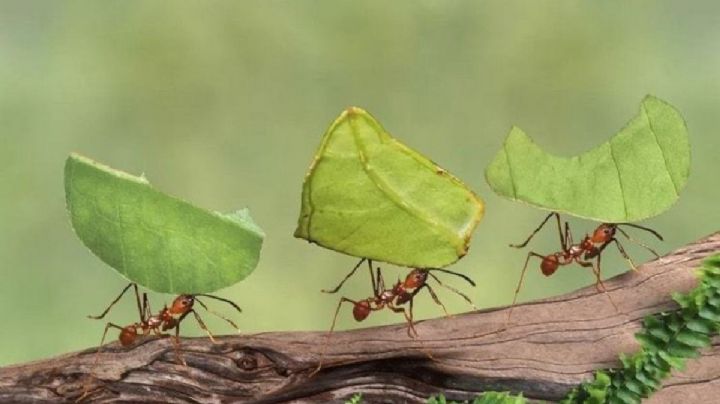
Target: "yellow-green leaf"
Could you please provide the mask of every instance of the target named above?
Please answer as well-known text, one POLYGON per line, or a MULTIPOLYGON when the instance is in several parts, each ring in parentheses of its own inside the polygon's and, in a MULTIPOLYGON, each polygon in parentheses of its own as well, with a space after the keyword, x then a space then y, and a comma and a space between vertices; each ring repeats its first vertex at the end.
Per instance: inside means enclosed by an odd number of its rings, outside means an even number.
POLYGON ((507 138, 502 149, 486 169, 486 179, 493 190, 500 195, 515 200, 525 202, 538 207, 604 222, 629 222, 642 220, 660 214, 671 206, 679 198, 679 193, 685 185, 689 174, 690 154, 687 130, 683 118, 677 110, 666 102, 648 95, 641 104, 639 113, 618 133, 605 143, 583 154, 569 158, 553 156, 540 149, 520 128, 513 128, 507 138))
POLYGON ((233 284, 245 278, 257 265, 264 235, 262 231, 251 219, 246 209, 226 215, 202 209, 154 189, 144 177, 138 177, 105 166, 80 155, 73 154, 68 157, 65 167, 65 186, 67 206, 75 232, 85 245, 102 260, 128 279, 152 290, 169 293, 197 293, 210 292, 233 284))
POLYGON ((349 255, 377 260, 410 267, 439 267, 451 264, 467 253, 469 240, 484 211, 483 202, 459 180, 425 157, 391 137, 372 116, 362 109, 353 107, 343 112, 328 130, 306 176, 303 187, 301 211, 295 236, 349 255))

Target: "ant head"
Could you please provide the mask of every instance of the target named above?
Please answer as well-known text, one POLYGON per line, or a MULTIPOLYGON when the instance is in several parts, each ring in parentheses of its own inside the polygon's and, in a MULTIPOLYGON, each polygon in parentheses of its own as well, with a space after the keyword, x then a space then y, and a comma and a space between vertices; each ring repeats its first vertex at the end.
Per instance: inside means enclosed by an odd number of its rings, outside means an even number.
POLYGON ((362 300, 355 303, 353 309, 353 315, 356 321, 360 322, 367 318, 371 311, 370 304, 367 300, 362 300))
POLYGON ((594 230, 591 240, 595 244, 608 242, 610 240, 614 237, 617 229, 617 225, 610 223, 603 223, 594 230))
POLYGON ((411 271, 406 278, 402 286, 407 289, 413 289, 421 286, 425 284, 427 279, 428 273, 427 269, 420 269, 416 268, 411 271))
POLYGON ((192 309, 195 299, 193 295, 184 294, 176 297, 173 302, 169 310, 171 314, 183 314, 187 312, 192 309))

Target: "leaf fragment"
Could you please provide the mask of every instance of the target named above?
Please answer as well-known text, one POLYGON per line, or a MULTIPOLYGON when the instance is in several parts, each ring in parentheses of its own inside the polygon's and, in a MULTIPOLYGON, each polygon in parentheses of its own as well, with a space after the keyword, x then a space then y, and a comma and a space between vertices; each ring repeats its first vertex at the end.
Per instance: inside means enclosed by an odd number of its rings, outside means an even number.
POLYGON ((514 127, 506 138, 503 148, 488 166, 485 173, 487 182, 496 193, 512 200, 521 201, 541 208, 565 213, 598 221, 614 223, 639 221, 659 214, 668 209, 679 198, 679 193, 685 185, 689 174, 690 152, 686 125, 680 113, 671 105, 653 96, 647 96, 641 104, 639 113, 619 132, 606 142, 587 152, 570 158, 558 157, 547 153, 534 143, 531 138, 518 128, 514 127))
POLYGON ((370 114, 360 108, 352 107, 342 113, 328 129, 306 176, 303 186, 301 211, 295 236, 352 256, 377 260, 408 267, 441 267, 451 264, 466 254, 471 234, 483 216, 484 203, 458 179, 425 157, 391 137, 370 114))
POLYGON ((70 154, 65 165, 65 186, 67 207, 74 230, 83 243, 98 257, 129 280, 155 291, 169 293, 206 293, 234 284, 249 275, 257 265, 264 235, 262 231, 251 219, 247 209, 226 215, 202 209, 154 189, 144 177, 139 177, 105 166, 79 154, 70 154))

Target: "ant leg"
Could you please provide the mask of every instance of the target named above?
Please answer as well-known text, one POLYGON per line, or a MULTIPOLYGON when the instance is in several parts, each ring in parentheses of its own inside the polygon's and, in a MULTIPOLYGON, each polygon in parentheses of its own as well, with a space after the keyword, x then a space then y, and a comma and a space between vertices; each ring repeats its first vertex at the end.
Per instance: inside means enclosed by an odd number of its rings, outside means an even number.
POLYGON ((104 342, 109 328, 115 328, 122 331, 123 327, 117 325, 111 322, 108 322, 105 327, 104 331, 100 344, 98 348, 98 353, 104 342))
POLYGON ((90 315, 86 317, 93 319, 102 319, 123 296, 132 285, 135 291, 139 313, 142 320, 142 312, 138 290, 137 284, 133 283, 129 283, 115 299, 111 303, 101 314, 96 316, 90 315))
POLYGON ((175 334, 172 339, 175 352, 178 363, 184 366, 188 366, 182 355, 180 347, 180 326, 182 322, 185 318, 191 311, 187 311, 180 316, 177 321, 175 325, 175 334))
POLYGON ((510 244, 510 247, 518 248, 522 248, 526 246, 537 233, 539 232, 552 216, 556 217, 558 225, 558 230, 560 234, 561 244, 564 245, 563 235, 561 229, 559 213, 555 212, 551 212, 541 223, 530 235, 523 243, 517 244, 510 244))
POLYGON ((205 310, 214 315, 224 320, 228 323, 239 332, 241 332, 240 331, 237 325, 233 321, 218 313, 213 310, 209 309, 203 302, 196 298, 195 297, 195 301, 201 305, 205 310))
POLYGON ((446 285, 442 282, 441 282, 439 278, 430 272, 428 272, 428 276, 429 275, 440 285, 445 288, 450 290, 455 293, 459 295, 463 298, 471 305, 474 310, 478 310, 478 308, 474 305, 472 301, 468 296, 461 292, 457 289, 449 285, 446 285))
POLYGON ((330 329, 326 335, 325 339, 320 355, 317 368, 311 372, 309 376, 311 377, 321 370, 326 350, 332 334, 336 325, 336 321, 340 310, 343 303, 347 302, 354 305, 358 303, 352 300, 345 297, 341 297, 336 308, 332 323, 330 329))
MULTIPOLYGON (((396 313, 402 313, 406 319, 407 325, 407 333, 409 337, 416 340, 419 336, 415 328, 413 318, 412 311, 411 309, 410 314, 403 308, 397 307, 388 303, 387 307, 391 310, 396 313)), ((410 300, 410 306, 412 306, 412 300, 410 300)))
POLYGON ((444 312, 446 317, 452 317, 450 313, 447 310, 444 304, 440 301, 438 297, 432 288, 426 283, 425 283, 414 292, 413 295, 417 294, 418 292, 424 288, 426 288, 430 294, 432 299, 435 303, 441 307, 444 312))
POLYGON ((121 331, 122 333, 123 327, 117 325, 111 322, 108 322, 105 327, 101 340, 101 341, 97 349, 93 363, 95 365, 97 364, 101 350, 105 340, 109 328, 115 328, 121 331))
POLYGON ((414 340, 418 341, 421 346, 420 351, 424 353, 429 359, 434 361, 435 359, 431 353, 427 348, 425 344, 421 338, 419 338, 419 334, 414 326, 413 304, 414 300, 412 298, 409 302, 409 308, 407 311, 401 308, 393 306, 391 303, 387 306, 393 311, 397 313, 402 312, 405 318, 408 325, 407 330, 408 336, 414 340))
POLYGON ((189 312, 193 313, 193 314, 201 329, 203 329, 207 334, 209 338, 213 343, 217 343, 217 342, 212 334, 209 330, 204 322, 198 313, 193 309, 192 308, 189 312))
MULTIPOLYGON (((356 271, 362 264, 366 259, 362 258, 355 266, 335 288, 330 290, 322 289, 321 292, 326 293, 332 294, 338 292, 340 289, 344 284, 356 271)), ((372 267, 371 269, 371 278, 372 276, 372 267)))
POLYGON ((375 284, 374 282, 374 286, 376 283, 376 288, 373 292, 374 296, 376 297, 380 295, 385 288, 384 279, 381 273, 381 268, 377 266, 377 280, 375 284))
POLYGON ((596 266, 591 262, 583 261, 579 260, 575 261, 580 265, 584 267, 590 267, 595 275, 596 281, 595 285, 597 291, 605 294, 616 312, 620 312, 619 308, 612 298, 605 285, 601 277, 601 265, 600 267, 601 259, 601 255, 597 255, 596 266))
POLYGON ((150 305, 150 303, 146 292, 143 293, 142 304, 142 315, 141 322, 145 321, 152 315, 152 311, 150 305))
POLYGON ((611 241, 615 243, 616 246, 620 253, 623 257, 628 263, 633 271, 637 271, 637 268, 635 264, 623 247, 617 239, 613 237, 611 241))
MULTIPOLYGON (((122 332, 123 328, 122 327, 110 322, 108 322, 105 327, 101 341, 98 347, 94 356, 93 363, 94 368, 97 364, 102 348, 109 328, 116 328, 122 332)), ((87 383, 83 383, 83 394, 74 402, 80 402, 86 397, 93 393, 92 391, 87 383)), ((92 380, 92 377, 89 378, 92 380)))
POLYGON ((653 249, 647 245, 633 238, 627 233, 622 229, 620 227, 616 227, 617 230, 631 242, 636 244, 639 245, 652 253, 656 258, 660 258, 660 255, 653 249))
POLYGON ((514 294, 513 300, 509 309, 506 321, 501 330, 507 329, 514 307, 517 301, 517 298, 521 289, 524 278, 528 264, 531 258, 534 257, 540 258, 542 261, 545 257, 541 255, 531 251, 527 255, 526 261, 522 270, 521 275, 514 294))
POLYGON ((176 358, 181 365, 188 366, 182 355, 180 348, 180 339, 179 335, 180 331, 180 322, 185 316, 189 312, 187 312, 182 316, 181 316, 176 325, 175 330, 175 335, 173 338, 173 344, 176 355, 176 358))
POLYGON ((573 240, 570 227, 568 222, 566 220, 565 225, 565 243, 563 246, 563 250, 568 250, 573 244, 573 240))

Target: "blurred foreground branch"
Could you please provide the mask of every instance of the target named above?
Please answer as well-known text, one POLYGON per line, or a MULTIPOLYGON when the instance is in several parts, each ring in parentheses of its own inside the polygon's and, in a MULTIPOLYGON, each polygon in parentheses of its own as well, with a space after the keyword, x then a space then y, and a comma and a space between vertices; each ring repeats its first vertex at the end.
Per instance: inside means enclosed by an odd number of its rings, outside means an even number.
MULTIPOLYGON (((520 392, 532 399, 558 400, 598 369, 618 366, 619 352, 631 354, 640 347, 632 335, 639 330, 643 316, 677 307, 670 297, 671 292, 686 292, 696 285, 693 271, 707 255, 720 250, 720 232, 606 282, 609 291, 620 310, 616 312, 606 296, 591 286, 566 295, 517 306, 508 329, 499 331, 507 316, 507 307, 419 322, 416 327, 421 340, 408 339, 404 324, 335 333, 327 349, 322 370, 310 378, 324 344, 325 332, 279 332, 221 337, 215 345, 206 338, 182 339, 182 352, 188 366, 179 365, 170 339, 149 338, 126 350, 115 343, 104 346, 100 355, 91 349, 46 360, 0 369, 0 402, 54 402, 63 400, 145 402, 241 402, 270 403, 293 401, 341 401, 360 391, 365 401, 404 402, 425 402, 428 396, 442 392, 451 400, 465 400, 487 390, 520 392)), ((716 341, 699 359, 690 361, 686 371, 674 375, 649 402, 658 403, 701 402, 701 397, 720 397, 720 341, 716 341)))

